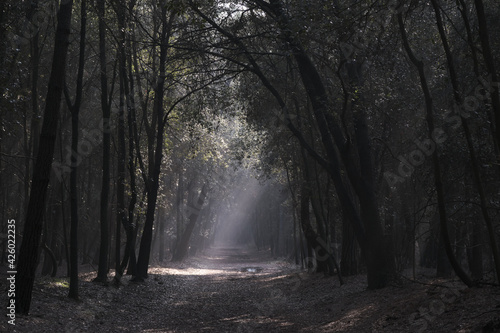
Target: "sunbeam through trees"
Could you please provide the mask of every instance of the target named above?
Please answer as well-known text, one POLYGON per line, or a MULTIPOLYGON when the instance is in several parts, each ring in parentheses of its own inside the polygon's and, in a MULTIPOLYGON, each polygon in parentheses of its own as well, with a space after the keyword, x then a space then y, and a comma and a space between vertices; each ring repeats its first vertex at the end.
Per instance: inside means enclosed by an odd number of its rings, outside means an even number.
POLYGON ((19 1, 0 1, 0 252, 1 299, 5 313, 0 330, 7 332, 484 332, 500 331, 500 81, 500 8, 496 0, 415 1, 371 0, 324 1, 320 0, 141 0, 19 1))

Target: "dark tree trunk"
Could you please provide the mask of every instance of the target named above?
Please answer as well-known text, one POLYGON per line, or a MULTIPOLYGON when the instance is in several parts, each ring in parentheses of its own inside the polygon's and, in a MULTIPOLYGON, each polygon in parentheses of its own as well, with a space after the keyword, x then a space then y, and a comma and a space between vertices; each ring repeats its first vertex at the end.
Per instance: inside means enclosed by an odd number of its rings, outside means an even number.
POLYGON ((68 91, 66 86, 65 92, 66 100, 72 116, 72 132, 71 147, 72 151, 71 158, 70 185, 70 204, 71 210, 70 214, 71 218, 70 237, 70 277, 69 298, 78 299, 78 268, 79 264, 78 255, 78 214, 77 169, 80 157, 78 149, 79 125, 79 115, 82 102, 83 88, 83 79, 85 60, 86 17, 86 8, 87 0, 82 0, 81 5, 80 47, 75 102, 71 103, 68 91))
MULTIPOLYGON (((478 191, 480 202, 481 212, 487 227, 490 238, 489 239, 498 279, 500 282, 500 255, 492 222, 489 215, 487 205, 487 201, 475 149, 467 120, 461 116, 461 121, 465 136, 471 160, 474 181, 478 191)), ((453 90, 454 100, 458 107, 464 102, 459 94, 459 86, 452 53, 449 46, 443 24, 440 12, 440 8, 436 0, 432 0, 436 16, 438 28, 441 38, 447 59, 448 67, 453 90)), ((487 31, 481 32, 481 22, 480 24, 480 34, 486 34, 486 37, 481 36, 483 48, 485 50, 490 50, 487 33, 487 31)), ((497 117, 497 126, 500 126, 500 102, 498 103, 499 109, 495 110, 497 117)), ((484 16, 484 11, 478 7, 479 0, 475 0, 478 11, 478 16, 480 17, 480 10, 484 16)), ((492 95, 493 100, 498 99, 498 89, 492 95)), ((488 66, 489 70, 495 70, 493 63, 488 66)), ((484 54, 485 60, 488 58, 488 55, 484 54)), ((491 61, 489 58, 486 62, 491 61)), ((487 29, 484 25, 483 29, 487 29)))
MULTIPOLYGON (((340 283, 343 284, 340 269, 334 255, 329 247, 325 221, 322 208, 320 206, 320 199, 318 193, 320 189, 319 187, 316 192, 309 188, 309 192, 310 200, 316 220, 317 229, 316 242, 320 247, 319 248, 315 247, 318 272, 322 272, 326 275, 334 275, 335 270, 336 268, 339 275, 340 283)), ((302 154, 304 161, 304 179, 307 183, 307 186, 312 186, 313 180, 311 167, 305 151, 302 149, 302 154)), ((307 241, 311 244, 310 240, 307 241)))
MULTIPOLYGON (((126 160, 125 123, 125 110, 126 104, 129 105, 129 91, 127 75, 126 50, 125 51, 126 41, 126 14, 125 16, 126 3, 117 0, 115 4, 117 16, 120 40, 118 48, 119 67, 120 89, 118 116, 118 157, 117 166, 118 172, 116 192, 117 198, 117 220, 115 242, 115 282, 119 282, 123 273, 123 266, 120 261, 121 255, 121 224, 126 231, 131 228, 126 215, 125 204, 125 168, 126 160)), ((129 243, 131 234, 127 231, 127 244, 129 243)), ((125 256, 129 256, 131 254, 126 252, 125 256)))
MULTIPOLYGON (((334 262, 333 255, 328 249, 326 241, 319 236, 314 230, 311 224, 309 204, 311 199, 311 190, 308 184, 305 181, 301 188, 300 217, 300 221, 303 232, 309 246, 314 250, 318 267, 321 265, 328 267, 329 261, 332 266, 336 266, 340 285, 344 284, 340 270, 336 262, 334 262)), ((312 260, 312 256, 310 255, 310 260, 312 260)))
POLYGON ((173 262, 179 262, 184 260, 188 252, 189 244, 190 239, 197 221, 200 214, 201 209, 204 203, 207 196, 207 189, 208 185, 205 183, 201 190, 201 192, 196 202, 189 203, 185 210, 189 212, 188 217, 189 221, 184 231, 176 249, 174 255, 172 259, 173 262))
POLYGON ((471 272, 472 278, 475 280, 482 280, 484 272, 483 267, 483 248, 482 241, 483 243, 482 230, 481 223, 479 219, 474 219, 473 224, 472 231, 472 235, 468 238, 471 245, 468 251, 472 252, 470 258, 469 265, 471 272))
POLYGON ((66 62, 69 39, 73 1, 69 0, 61 3, 58 14, 58 18, 51 72, 49 81, 39 148, 33 174, 31 190, 23 236, 19 254, 19 260, 17 266, 16 287, 16 312, 27 314, 30 308, 36 266, 43 222, 43 214, 45 207, 47 188, 49 182, 58 124, 60 105, 66 67, 66 62))
POLYGON ((342 249, 340 267, 341 265, 341 274, 344 276, 348 276, 355 275, 359 273, 358 265, 358 248, 356 240, 352 226, 346 219, 343 220, 342 235, 342 249))
POLYGON ((157 117, 156 142, 155 151, 150 147, 149 151, 151 156, 147 183, 147 203, 146 218, 137 261, 137 271, 134 281, 140 281, 148 277, 148 269, 151 249, 152 237, 152 232, 154 220, 161 168, 161 162, 163 154, 163 146, 164 128, 165 126, 163 104, 166 73, 165 69, 169 38, 174 17, 173 13, 167 22, 167 10, 166 6, 162 6, 162 26, 159 61, 160 65, 159 71, 160 73, 155 90, 154 111, 154 117, 157 117))
POLYGON ((439 231, 438 245, 437 250, 436 276, 439 277, 445 277, 447 278, 451 276, 452 272, 452 268, 449 261, 444 243, 443 238, 441 235, 441 231, 439 231))
MULTIPOLYGON (((500 85, 494 58, 489 39, 489 35, 483 1, 481 0, 474 0, 478 20, 479 30, 479 36, 481 43, 483 56, 488 71, 491 76, 491 82, 496 83, 492 85, 491 98, 492 105, 494 114, 496 133, 494 133, 498 146, 500 147, 500 90, 499 92, 500 85)), ((495 258, 495 265, 499 271, 500 259, 495 258)), ((497 162, 499 162, 500 156, 497 156, 497 162)), ((500 278, 500 272, 497 272, 497 273, 500 278)), ((498 255, 498 249, 496 249, 497 253, 498 255)))
MULTIPOLYGON (((437 194, 440 226, 440 237, 442 237, 444 247, 450 263, 458 277, 469 287, 473 286, 473 282, 457 261, 452 248, 448 228, 448 221, 446 213, 445 201, 441 171, 438 153, 438 149, 434 149, 432 155, 432 159, 434 170, 435 186, 437 194)), ((436 137, 435 129, 433 117, 433 102, 427 82, 424 66, 423 62, 416 58, 411 48, 407 37, 402 14, 398 13, 398 22, 404 48, 414 66, 417 68, 420 79, 421 86, 424 95, 426 107, 426 119, 430 137, 436 137)))
MULTIPOLYGON (((356 168, 349 159, 344 158, 343 162, 348 163, 347 168, 342 168, 339 151, 345 152, 345 138, 337 123, 329 116, 328 109, 329 102, 327 96, 326 90, 322 82, 320 74, 290 28, 289 20, 282 8, 280 0, 270 0, 270 7, 276 17, 284 36, 290 47, 298 67, 302 81, 310 100, 322 142, 328 158, 328 163, 317 157, 317 153, 307 145, 298 131, 288 121, 287 125, 298 138, 302 146, 326 168, 332 178, 345 216, 353 225, 355 233, 367 263, 367 282, 370 289, 382 288, 388 284, 394 273, 394 257, 391 251, 384 247, 391 245, 380 239, 389 239, 384 237, 381 224, 373 185, 367 175, 356 172, 356 168), (342 178, 343 173, 347 174, 360 202, 362 216, 360 216, 349 194, 342 178)), ((367 167, 371 166, 370 154, 360 156, 360 164, 367 167)), ((264 78, 264 83, 267 88, 271 84, 264 78)), ((280 105, 285 109, 285 103, 280 101, 280 105)), ((278 93, 272 93, 280 100, 278 93)), ((270 91, 276 91, 272 86, 270 91)), ((262 77, 263 73, 256 73, 262 77)), ((366 147, 362 146, 364 153, 366 147)))
MULTIPOLYGON (((70 264, 70 256, 69 243, 67 229, 67 223, 65 217, 64 204, 64 200, 63 200, 62 201, 62 206, 61 208, 62 222, 63 240, 64 244, 64 248, 67 270, 67 277, 70 277, 71 273, 70 264)), ((60 182, 59 191, 62 200, 63 199, 64 197, 64 195, 65 191, 63 182, 60 182)), ((62 155, 61 158, 62 160, 62 155)), ((71 220, 70 223, 71 225, 71 220)))
POLYGON ((46 254, 46 258, 48 258, 50 259, 51 267, 51 277, 55 277, 57 274, 57 260, 52 250, 44 243, 43 245, 42 243, 42 247, 46 254))
POLYGON ((106 39, 105 8, 105 0, 98 0, 97 5, 99 24, 99 52, 100 70, 101 92, 101 106, 103 118, 103 138, 102 182, 100 202, 100 237, 99 258, 98 273, 94 281, 99 282, 107 282, 108 264, 109 236, 109 223, 108 210, 109 198, 110 176, 110 120, 110 105, 108 101, 107 67, 106 52, 106 39))
MULTIPOLYGON (((40 134, 40 122, 38 90, 39 71, 40 59, 40 46, 39 44, 40 32, 38 28, 38 22, 33 22, 33 17, 38 8, 39 4, 37 0, 30 2, 30 7, 26 16, 27 20, 33 24, 36 30, 31 42, 32 77, 31 84, 31 96, 32 110, 30 136, 29 143, 25 143, 26 156, 25 163, 25 174, 30 176, 30 160, 29 155, 36 159, 40 134)), ((26 181, 24 185, 25 186, 24 191, 25 191, 23 212, 26 212, 28 202, 30 182, 26 181)), ((25 138, 27 137, 27 133, 25 131, 25 138)))
POLYGON ((163 263, 164 258, 165 246, 164 242, 165 242, 164 238, 165 228, 165 223, 164 218, 165 220, 165 215, 163 211, 165 209, 161 208, 160 207, 159 218, 159 261, 163 263))
MULTIPOLYGON (((127 241, 125 249, 125 254, 121 266, 122 273, 127 265, 127 262, 129 268, 127 273, 131 275, 135 275, 136 264, 135 245, 135 236, 137 229, 137 223, 134 223, 134 212, 137 199, 136 178, 135 174, 136 170, 136 165, 134 159, 134 144, 137 131, 133 129, 136 128, 135 105, 135 100, 134 98, 135 90, 132 66, 132 50, 130 38, 125 41, 129 52, 128 61, 128 81, 131 89, 127 92, 127 86, 125 86, 125 93, 127 100, 127 119, 129 142, 128 164, 130 181, 130 190, 131 194, 128 206, 128 218, 126 230, 127 236, 127 241)), ((133 13, 134 2, 130 2, 129 12, 133 13)))
POLYGON ((178 245, 182 236, 183 224, 183 215, 181 211, 183 206, 184 198, 184 184, 183 179, 182 168, 179 169, 178 176, 178 182, 176 200, 176 238, 175 243, 174 250, 173 254, 175 255, 175 249, 178 245))

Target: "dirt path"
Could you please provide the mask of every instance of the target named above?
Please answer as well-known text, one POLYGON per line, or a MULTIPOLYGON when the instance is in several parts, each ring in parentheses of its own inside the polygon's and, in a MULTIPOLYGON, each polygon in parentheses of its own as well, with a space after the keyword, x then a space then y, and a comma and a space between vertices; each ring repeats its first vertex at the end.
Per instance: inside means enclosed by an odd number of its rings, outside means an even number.
POLYGON ((340 287, 337 279, 297 271, 297 267, 269 258, 267 253, 237 249, 218 248, 208 251, 203 255, 178 265, 169 263, 164 267, 150 268, 150 278, 144 283, 130 283, 126 276, 121 287, 105 287, 90 282, 96 273, 83 274, 81 284, 81 301, 77 302, 67 299, 67 279, 46 279, 38 282, 35 288, 31 316, 18 316, 15 331, 3 321, 0 325, 0 331, 24 332, 262 332, 477 332, 487 325, 496 326, 495 318, 500 314, 500 290, 492 288, 470 291, 464 289, 459 283, 429 279, 427 285, 405 282, 376 291, 366 291, 365 276, 350 277, 344 286, 340 287))

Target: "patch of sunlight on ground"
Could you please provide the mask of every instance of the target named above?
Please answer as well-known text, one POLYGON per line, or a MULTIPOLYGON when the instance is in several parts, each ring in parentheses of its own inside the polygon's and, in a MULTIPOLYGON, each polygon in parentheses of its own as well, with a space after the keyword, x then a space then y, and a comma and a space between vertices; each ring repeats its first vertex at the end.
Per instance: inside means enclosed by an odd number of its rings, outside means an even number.
MULTIPOLYGON (((279 318, 275 318, 268 316, 258 316, 256 317, 239 319, 233 320, 231 317, 231 321, 233 321, 250 327, 257 328, 258 325, 273 324, 274 324, 280 327, 291 327, 295 324, 293 323, 279 318)), ((229 320, 227 319, 222 319, 225 320, 229 320)))
POLYGON ((172 275, 186 275, 197 276, 212 275, 227 274, 227 271, 215 269, 193 268, 177 269, 179 268, 162 268, 162 273, 172 275))
POLYGON ((337 329, 343 330, 349 328, 355 327, 358 321, 362 320, 366 317, 369 317, 368 313, 374 309, 374 305, 367 305, 367 306, 356 308, 346 312, 345 315, 336 320, 331 322, 327 324, 322 327, 324 329, 334 329, 334 331, 337 329))
POLYGON ((56 279, 52 281, 48 281, 47 286, 50 287, 69 288, 69 281, 68 281, 64 279, 56 279))

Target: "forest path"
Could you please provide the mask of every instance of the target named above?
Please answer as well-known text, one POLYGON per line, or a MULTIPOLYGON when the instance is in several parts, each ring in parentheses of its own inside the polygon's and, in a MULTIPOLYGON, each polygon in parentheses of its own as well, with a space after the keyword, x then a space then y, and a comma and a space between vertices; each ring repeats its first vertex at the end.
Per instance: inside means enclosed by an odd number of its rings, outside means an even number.
POLYGON ((129 276, 124 277, 120 287, 104 286, 91 282, 96 272, 81 274, 79 302, 67 298, 68 286, 66 278, 42 278, 36 282, 30 316, 18 316, 15 328, 6 326, 6 320, 0 323, 0 332, 60 332, 69 333, 92 332, 232 332, 415 332, 474 332, 488 324, 500 328, 500 319, 493 321, 498 312, 500 292, 497 288, 482 288, 470 293, 458 282, 427 278, 427 285, 405 282, 375 291, 366 291, 366 277, 362 275, 346 278, 346 284, 340 287, 336 278, 298 271, 296 266, 271 258, 269 253, 239 248, 214 248, 181 264, 168 262, 163 266, 151 267, 149 278, 143 283, 132 283, 129 276))

